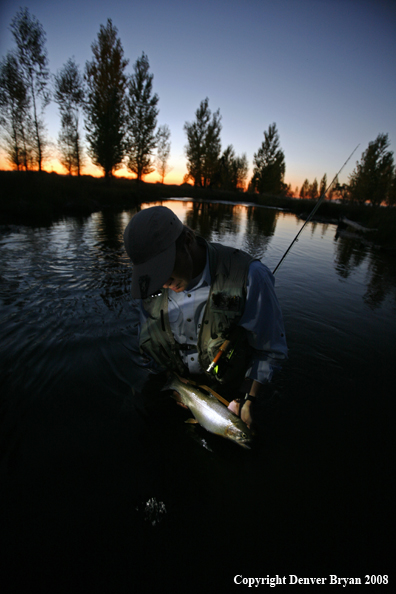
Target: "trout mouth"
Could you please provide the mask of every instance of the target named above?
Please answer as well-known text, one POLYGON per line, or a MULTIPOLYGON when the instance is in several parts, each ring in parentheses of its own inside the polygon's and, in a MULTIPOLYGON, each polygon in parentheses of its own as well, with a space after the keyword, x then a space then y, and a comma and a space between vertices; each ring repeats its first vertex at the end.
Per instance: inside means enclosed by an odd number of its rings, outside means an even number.
POLYGON ((237 440, 237 444, 246 449, 251 449, 250 440, 237 440))
POLYGON ((247 431, 246 432, 236 428, 233 424, 227 426, 225 433, 225 437, 233 441, 242 447, 247 449, 251 449, 250 445, 251 441, 251 437, 247 431))

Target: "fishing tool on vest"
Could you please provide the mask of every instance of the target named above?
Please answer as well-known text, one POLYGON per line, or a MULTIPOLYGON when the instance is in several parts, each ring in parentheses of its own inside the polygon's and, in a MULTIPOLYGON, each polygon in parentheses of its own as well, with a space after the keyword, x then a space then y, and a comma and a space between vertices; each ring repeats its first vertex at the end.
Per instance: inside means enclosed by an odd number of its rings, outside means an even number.
POLYGON ((233 359, 236 354, 236 349, 239 341, 242 335, 243 329, 238 325, 230 334, 230 335, 221 345, 218 351, 206 371, 208 373, 214 373, 218 380, 223 376, 233 361, 233 359))
POLYGON ((220 359, 228 350, 230 346, 231 342, 230 340, 225 340, 223 344, 220 347, 218 352, 210 364, 207 369, 207 373, 211 373, 213 369, 214 370, 220 359))
POLYGON ((357 145, 348 158, 342 166, 326 189, 320 197, 317 202, 315 206, 307 218, 299 231, 287 249, 277 265, 273 271, 274 275, 278 269, 285 258, 296 241, 298 241, 298 238, 305 226, 311 219, 318 209, 324 200, 327 193, 334 183, 338 176, 344 168, 353 155, 357 149, 359 145, 357 145))

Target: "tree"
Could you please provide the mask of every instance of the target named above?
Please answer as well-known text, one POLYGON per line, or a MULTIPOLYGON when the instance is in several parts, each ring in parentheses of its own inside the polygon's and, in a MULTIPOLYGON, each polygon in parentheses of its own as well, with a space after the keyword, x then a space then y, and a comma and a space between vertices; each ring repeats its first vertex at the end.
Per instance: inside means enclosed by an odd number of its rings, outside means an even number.
POLYGON ((193 123, 185 122, 184 126, 187 136, 187 144, 185 148, 187 159, 187 168, 188 172, 185 178, 186 181, 190 179, 194 180, 194 185, 204 187, 210 186, 213 182, 217 173, 221 148, 220 136, 221 128, 221 118, 219 109, 212 114, 209 108, 209 101, 206 97, 201 103, 195 114, 197 119, 193 123))
POLYGON ((128 104, 128 167, 132 172, 136 174, 138 181, 144 176, 154 171, 152 163, 152 156, 157 144, 157 138, 155 131, 159 110, 156 108, 159 98, 157 94, 152 95, 152 87, 153 75, 149 73, 149 62, 147 56, 143 53, 141 57, 137 60, 134 66, 134 73, 130 78, 128 86, 129 90, 128 104))
POLYGON ((387 205, 390 206, 395 206, 396 204, 396 173, 395 173, 390 187, 387 199, 387 205))
POLYGON ((164 179, 169 171, 168 162, 170 151, 171 144, 169 140, 171 133, 169 128, 166 124, 158 128, 157 135, 157 151, 156 164, 157 170, 161 177, 161 183, 164 183, 164 179))
POLYGON ((291 185, 292 184, 288 184, 284 190, 284 195, 288 197, 294 197, 293 191, 291 185))
POLYGON ((46 37, 42 26, 36 18, 30 15, 28 9, 19 9, 11 24, 11 30, 14 36, 17 46, 16 54, 25 84, 28 90, 31 103, 32 113, 31 119, 33 127, 35 160, 40 172, 42 168, 42 164, 44 155, 45 143, 43 115, 44 110, 50 101, 50 96, 47 86, 49 75, 47 53, 45 47, 46 37))
POLYGON ((320 182, 319 191, 319 195, 320 197, 326 193, 327 187, 327 174, 325 173, 322 178, 320 182))
POLYGON ((337 201, 338 200, 343 202, 341 203, 345 203, 348 201, 349 195, 349 187, 346 183, 340 185, 338 175, 335 176, 332 187, 330 191, 331 199, 335 196, 337 201))
POLYGON ((308 195, 310 199, 314 200, 318 198, 318 183, 316 177, 313 182, 310 186, 308 191, 308 195))
POLYGON ((299 197, 303 199, 308 197, 308 194, 310 186, 308 179, 305 179, 302 185, 300 190, 299 197))
POLYGON ((236 156, 232 145, 229 145, 224 151, 219 160, 218 173, 218 181, 217 185, 222 189, 227 190, 245 189, 246 181, 248 170, 248 163, 245 153, 240 157, 236 156))
POLYGON ((73 171, 80 175, 82 156, 82 146, 79 129, 79 119, 80 109, 84 102, 83 80, 78 68, 74 60, 70 58, 59 73, 54 78, 54 88, 55 86, 54 100, 58 103, 61 117, 61 131, 59 135, 59 141, 62 157, 62 163, 66 168, 71 176, 73 171))
POLYGON ((246 189, 246 184, 248 172, 248 162, 245 152, 239 157, 237 156, 235 160, 235 180, 237 189, 246 189))
POLYGON ((13 53, 8 53, 6 57, 1 60, 0 67, 0 123, 5 131, 6 148, 10 162, 15 166, 17 170, 29 168, 30 157, 29 136, 29 117, 30 99, 26 85, 16 57, 13 53))
POLYGON ((268 132, 264 132, 264 140, 257 153, 254 154, 254 165, 252 181, 251 183, 254 190, 260 193, 281 194, 285 187, 284 181, 285 169, 285 157, 283 152, 279 146, 279 137, 275 122, 268 127, 268 132))
POLYGON ((388 134, 379 134, 375 141, 370 142, 367 149, 362 155, 360 163, 357 164, 349 179, 349 191, 351 200, 363 204, 367 201, 374 205, 380 205, 383 201, 387 201, 388 194, 391 188, 394 172, 393 152, 387 150, 389 146, 388 134))
POLYGON ((113 25, 111 19, 108 19, 106 27, 101 25, 97 40, 91 46, 93 57, 92 61, 87 61, 85 69, 85 80, 87 84, 87 100, 85 104, 87 139, 89 147, 89 154, 94 164, 102 168, 105 178, 109 179, 120 166, 125 155, 126 117, 126 108, 125 95, 127 83, 127 78, 124 71, 128 63, 124 58, 124 53, 121 42, 117 35, 117 30, 113 25))

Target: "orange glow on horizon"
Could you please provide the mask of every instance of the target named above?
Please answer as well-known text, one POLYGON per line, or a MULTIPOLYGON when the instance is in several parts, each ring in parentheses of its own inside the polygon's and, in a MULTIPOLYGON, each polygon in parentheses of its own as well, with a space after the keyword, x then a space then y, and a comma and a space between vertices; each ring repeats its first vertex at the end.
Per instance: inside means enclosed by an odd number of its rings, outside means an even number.
MULTIPOLYGON (((67 171, 56 158, 51 160, 46 160, 43 166, 43 171, 50 173, 54 172, 60 175, 67 175, 67 171)), ((171 170, 164 180, 165 185, 182 185, 185 173, 184 171, 171 170)), ((103 177, 103 171, 91 163, 89 163, 81 168, 81 174, 96 177, 103 177)), ((122 167, 114 172, 114 176, 120 178, 134 179, 137 177, 129 171, 126 167, 122 167)), ((161 178, 157 172, 154 172, 143 177, 143 181, 150 183, 155 183, 160 182, 161 178)), ((0 170, 6 171, 10 171, 14 170, 6 158, 0 154, 0 170)))
MULTIPOLYGON (((183 180, 186 173, 186 169, 174 168, 166 176, 164 182, 165 185, 179 185, 183 184, 183 180)), ((67 175, 67 171, 56 158, 44 161, 43 170, 49 173, 54 172, 60 175, 67 175)), ((82 175, 88 175, 99 178, 104 176, 101 168, 95 166, 91 163, 88 164, 83 166, 81 170, 82 175)), ((129 171, 124 165, 123 167, 115 171, 114 176, 118 178, 136 179, 136 176, 129 171)), ((150 183, 158 183, 162 180, 160 176, 156 171, 143 177, 143 181, 150 183)), ((14 170, 9 163, 3 154, 0 153, 0 170, 7 171, 14 170)), ((291 183, 291 187, 295 189, 298 184, 296 183, 291 183)), ((293 197, 298 198, 299 196, 295 194, 295 190, 293 190, 293 197)))

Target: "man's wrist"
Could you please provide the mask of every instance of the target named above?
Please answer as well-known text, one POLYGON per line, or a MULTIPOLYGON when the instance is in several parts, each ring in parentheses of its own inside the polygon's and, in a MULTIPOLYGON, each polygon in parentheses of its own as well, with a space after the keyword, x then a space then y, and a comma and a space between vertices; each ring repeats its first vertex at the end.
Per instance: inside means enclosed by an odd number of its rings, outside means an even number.
POLYGON ((260 396, 265 395, 268 389, 268 383, 260 383, 259 381, 246 377, 242 385, 241 384, 240 390, 243 394, 242 399, 243 397, 246 402, 248 397, 251 402, 255 399, 260 398, 260 396))
POLYGON ((245 402, 252 401, 256 398, 256 395, 254 394, 246 393, 244 399, 245 402))

